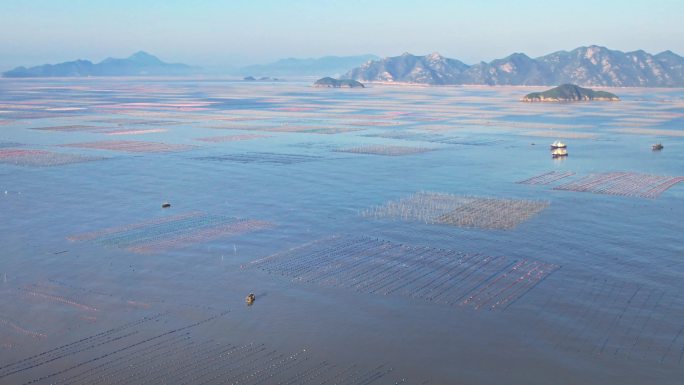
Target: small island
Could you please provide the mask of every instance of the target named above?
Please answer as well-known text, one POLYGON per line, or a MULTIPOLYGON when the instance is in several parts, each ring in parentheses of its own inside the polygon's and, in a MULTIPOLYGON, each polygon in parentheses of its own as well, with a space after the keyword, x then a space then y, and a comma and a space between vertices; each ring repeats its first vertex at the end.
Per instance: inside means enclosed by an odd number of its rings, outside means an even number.
POLYGON ((355 80, 347 79, 336 79, 329 77, 325 77, 318 80, 314 83, 314 87, 321 88, 366 88, 363 84, 355 80))
POLYGON ((603 91, 595 91, 591 89, 579 87, 579 86, 571 84, 565 84, 543 92, 535 92, 527 95, 521 100, 524 102, 563 102, 586 101, 620 101, 619 97, 611 93, 603 91))
POLYGON ((247 76, 243 78, 243 81, 255 81, 268 82, 270 81, 275 82, 283 80, 278 78, 272 77, 267 77, 265 76, 258 79, 253 76, 247 76))

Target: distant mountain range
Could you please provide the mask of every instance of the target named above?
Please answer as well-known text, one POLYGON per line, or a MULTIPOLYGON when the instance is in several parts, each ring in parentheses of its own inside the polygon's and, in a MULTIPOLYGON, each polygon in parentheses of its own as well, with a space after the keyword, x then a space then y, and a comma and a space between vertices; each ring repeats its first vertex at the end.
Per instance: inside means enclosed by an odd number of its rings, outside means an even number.
POLYGON ((424 56, 417 56, 407 53, 400 56, 370 61, 346 73, 343 77, 364 82, 398 82, 437 85, 460 84, 493 85, 555 85, 569 83, 585 86, 634 87, 684 87, 684 58, 670 51, 665 51, 656 55, 649 54, 641 50, 627 53, 598 46, 576 48, 571 51, 560 51, 533 59, 522 53, 516 53, 502 59, 470 65, 465 64, 459 60, 446 58, 436 53, 424 56))
MULTIPOLYGON (((312 59, 283 59, 270 64, 248 66, 231 73, 243 76, 262 77, 333 76, 345 73, 341 78, 367 82, 388 82, 445 85, 471 84, 480 85, 533 85, 546 86, 571 83, 582 86, 633 87, 684 87, 684 58, 670 51, 666 51, 653 55, 643 51, 623 52, 596 46, 589 46, 567 51, 560 51, 535 59, 521 53, 515 53, 505 58, 471 65, 433 53, 425 56, 417 56, 407 53, 400 56, 381 59, 373 55, 348 56, 344 57, 330 56, 312 59)), ((184 64, 165 63, 156 57, 142 51, 123 59, 109 58, 97 63, 81 60, 30 67, 19 67, 3 73, 3 77, 75 77, 98 76, 167 76, 203 74, 202 69, 184 64)))
POLYGON ((253 65, 244 67, 239 70, 238 74, 244 76, 253 76, 257 77, 268 76, 284 77, 291 76, 332 76, 344 74, 351 68, 358 66, 370 60, 376 60, 381 59, 377 56, 373 55, 360 55, 358 56, 327 56, 319 58, 308 58, 304 59, 296 58, 288 58, 279 60, 273 63, 260 65, 253 65))
POLYGON ((141 51, 122 59, 108 58, 98 63, 93 63, 87 60, 79 60, 55 64, 47 64, 29 68, 19 67, 3 73, 4 77, 20 78, 25 77, 75 77, 98 76, 164 76, 187 75, 198 73, 200 69, 189 65, 166 63, 156 57, 145 52, 141 51))

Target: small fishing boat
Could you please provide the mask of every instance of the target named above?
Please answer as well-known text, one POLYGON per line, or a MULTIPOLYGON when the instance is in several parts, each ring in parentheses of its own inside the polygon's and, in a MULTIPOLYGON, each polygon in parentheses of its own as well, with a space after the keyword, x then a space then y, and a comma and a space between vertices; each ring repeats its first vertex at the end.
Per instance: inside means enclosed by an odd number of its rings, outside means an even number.
POLYGON ((554 158, 567 157, 568 155, 568 153, 566 149, 564 148, 557 148, 552 151, 552 157, 554 158))
POLYGON ((172 205, 168 202, 164 202, 163 204, 162 202, 162 208, 170 208, 171 206, 172 205))
POLYGON ((252 293, 250 293, 246 298, 245 300, 247 304, 248 305, 252 305, 255 300, 255 295, 252 293))
POLYGON ((652 150, 655 151, 659 151, 663 149, 664 147, 661 143, 657 143, 652 145, 652 150))
POLYGON ((567 145, 559 140, 555 140, 551 145, 551 149, 564 149, 568 146, 567 145))

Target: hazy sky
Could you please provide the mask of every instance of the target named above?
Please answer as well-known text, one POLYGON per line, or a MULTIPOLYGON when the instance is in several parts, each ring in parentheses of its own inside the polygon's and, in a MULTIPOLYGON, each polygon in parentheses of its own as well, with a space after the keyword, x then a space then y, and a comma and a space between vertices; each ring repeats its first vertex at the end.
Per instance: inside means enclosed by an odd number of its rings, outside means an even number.
POLYGON ((425 54, 435 51, 471 63, 503 57, 514 52, 524 52, 533 57, 559 50, 568 50, 584 45, 596 44, 625 51, 641 49, 654 53, 669 49, 684 56, 684 0, 575 0, 571 1, 509 0, 428 0, 416 1, 394 0, 183 0, 0 0, 0 70, 23 64, 31 65, 82 58, 99 61, 108 56, 125 57, 138 50, 145 50, 165 60, 205 66, 228 66, 267 62, 284 57, 310 57, 372 53, 381 56, 392 56, 407 52, 425 54))

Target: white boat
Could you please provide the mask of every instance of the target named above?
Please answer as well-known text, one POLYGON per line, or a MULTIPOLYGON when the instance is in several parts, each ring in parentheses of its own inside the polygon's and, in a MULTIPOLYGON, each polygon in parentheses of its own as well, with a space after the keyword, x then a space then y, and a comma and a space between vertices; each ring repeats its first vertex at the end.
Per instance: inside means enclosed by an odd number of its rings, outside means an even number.
POLYGON ((568 146, 566 144, 558 140, 555 140, 551 145, 551 149, 564 149, 568 146))
POLYGON ((557 148, 552 151, 552 157, 555 158, 564 157, 568 156, 568 153, 566 149, 564 148, 557 148))

